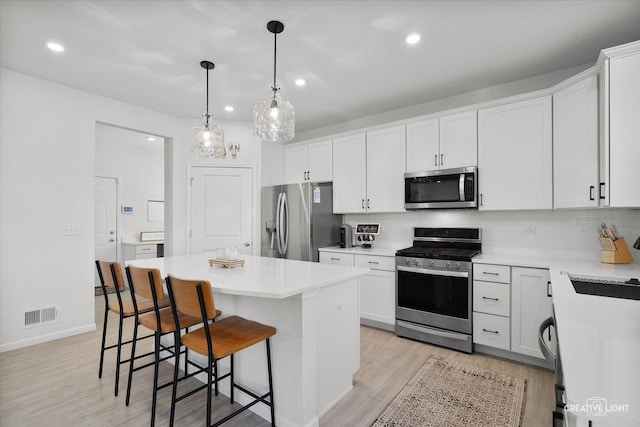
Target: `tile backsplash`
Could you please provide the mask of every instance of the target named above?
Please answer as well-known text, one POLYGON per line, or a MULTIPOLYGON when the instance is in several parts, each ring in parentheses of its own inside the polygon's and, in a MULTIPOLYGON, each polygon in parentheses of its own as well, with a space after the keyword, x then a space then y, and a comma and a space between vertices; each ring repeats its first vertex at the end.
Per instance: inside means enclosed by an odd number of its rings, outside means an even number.
POLYGON ((355 226, 356 223, 372 222, 381 224, 381 231, 373 245, 401 248, 411 246, 413 227, 478 227, 482 229, 483 254, 510 254, 592 260, 600 260, 601 249, 596 228, 600 224, 615 225, 628 244, 635 262, 640 264, 640 250, 633 249, 632 245, 640 235, 640 209, 586 209, 580 210, 537 211, 504 211, 496 212, 464 210, 424 210, 399 213, 344 215, 344 222, 355 226))

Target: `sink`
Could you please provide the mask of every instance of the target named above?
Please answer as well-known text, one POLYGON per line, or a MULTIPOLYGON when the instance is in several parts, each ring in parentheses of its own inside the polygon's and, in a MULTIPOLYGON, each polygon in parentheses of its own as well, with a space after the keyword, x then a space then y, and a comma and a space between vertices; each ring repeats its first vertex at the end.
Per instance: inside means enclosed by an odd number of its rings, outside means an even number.
POLYGON ((570 275, 570 280, 577 294, 583 294, 635 300, 640 300, 640 281, 636 278, 632 278, 628 280, 618 279, 608 279, 584 277, 579 277, 570 275))

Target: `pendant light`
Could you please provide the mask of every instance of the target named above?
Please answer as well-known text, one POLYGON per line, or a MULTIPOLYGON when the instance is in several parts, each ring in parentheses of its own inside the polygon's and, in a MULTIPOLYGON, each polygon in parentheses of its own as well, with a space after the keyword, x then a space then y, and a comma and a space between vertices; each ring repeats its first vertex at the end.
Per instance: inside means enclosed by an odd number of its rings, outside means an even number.
POLYGON ((203 114, 203 120, 201 124, 195 126, 192 130, 191 139, 192 143, 191 147, 191 151, 197 151, 201 157, 225 158, 226 154, 226 150, 224 144, 224 132, 222 128, 214 123, 208 109, 209 105, 209 71, 215 67, 214 63, 206 60, 200 61, 200 66, 206 70, 206 110, 203 114))
POLYGON ((274 60, 273 85, 271 88, 273 95, 259 101, 254 108, 254 127, 255 135, 266 141, 274 141, 281 142, 288 141, 294 138, 295 132, 295 112, 293 106, 290 102, 283 99, 278 92, 281 89, 276 86, 276 72, 277 34, 283 32, 284 28, 284 24, 278 21, 270 21, 267 25, 268 31, 274 34, 274 60))

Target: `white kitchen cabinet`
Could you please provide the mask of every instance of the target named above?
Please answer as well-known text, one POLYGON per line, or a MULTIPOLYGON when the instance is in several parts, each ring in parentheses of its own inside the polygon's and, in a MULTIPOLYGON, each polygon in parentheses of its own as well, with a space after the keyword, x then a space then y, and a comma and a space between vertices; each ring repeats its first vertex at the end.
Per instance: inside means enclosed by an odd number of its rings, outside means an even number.
MULTIPOLYGON (((511 336, 511 351, 543 359, 545 359, 539 348, 538 337, 538 328, 543 321, 552 315, 552 300, 550 292, 550 278, 548 269, 512 267, 511 271, 512 277, 511 287, 512 291, 511 336)), ((548 347, 555 348, 553 343, 548 347)))
POLYGON ((478 110, 478 172, 479 176, 480 210, 507 210, 552 209, 552 105, 550 95, 478 110))
POLYGON ((405 132, 404 125, 338 138, 333 140, 333 203, 334 213, 393 212, 404 212, 405 132))
POLYGON ((474 263, 473 268, 473 343, 479 344, 503 350, 510 350, 510 317, 511 313, 510 306, 510 297, 511 267, 506 265, 498 265, 474 263))
POLYGON ((598 160, 599 156, 598 95, 598 78, 595 74, 553 94, 553 168, 554 208, 574 208, 597 207, 599 203, 599 177, 598 160))
POLYGON ((158 246, 164 243, 134 243, 122 242, 123 250, 123 261, 146 259, 155 258, 159 256, 158 251, 158 246))
POLYGON ((396 126, 367 133, 366 156, 367 160, 366 171, 366 187, 367 191, 366 198, 366 212, 404 212, 404 172, 406 168, 405 159, 405 126, 396 126))
MULTIPOLYGON (((640 207, 640 188, 638 175, 640 160, 640 51, 608 59, 608 116, 603 119, 608 121, 609 138, 605 143, 608 147, 609 173, 609 207, 640 207)), ((640 43, 636 46, 640 50, 640 43)))
POLYGON ((321 250, 318 262, 353 266, 365 268, 369 268, 370 272, 360 277, 360 313, 361 323, 389 330, 393 330, 395 323, 395 256, 377 255, 354 253, 348 253, 341 251, 327 251, 321 250))
POLYGON ((332 160, 332 140, 309 143, 297 144, 285 148, 284 152, 285 156, 285 179, 287 184, 307 181, 310 182, 327 182, 332 180, 332 160))
POLYGON ((473 166, 477 166, 477 112, 474 110, 407 124, 407 165, 406 172, 415 172, 473 166))

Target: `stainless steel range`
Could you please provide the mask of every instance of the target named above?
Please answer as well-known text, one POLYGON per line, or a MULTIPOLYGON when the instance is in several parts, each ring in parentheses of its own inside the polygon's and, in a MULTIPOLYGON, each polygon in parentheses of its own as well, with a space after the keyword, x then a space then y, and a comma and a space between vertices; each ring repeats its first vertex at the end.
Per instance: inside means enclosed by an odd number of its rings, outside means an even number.
POLYGON ((414 239, 413 246, 396 252, 396 323, 395 330, 397 335, 451 348, 469 353, 473 352, 472 331, 472 257, 481 252, 481 230, 477 228, 414 228, 414 239))

